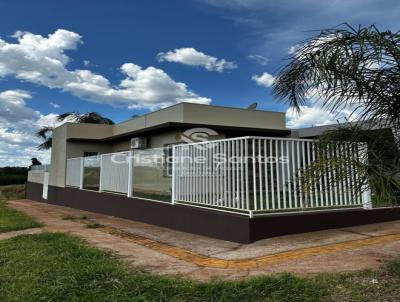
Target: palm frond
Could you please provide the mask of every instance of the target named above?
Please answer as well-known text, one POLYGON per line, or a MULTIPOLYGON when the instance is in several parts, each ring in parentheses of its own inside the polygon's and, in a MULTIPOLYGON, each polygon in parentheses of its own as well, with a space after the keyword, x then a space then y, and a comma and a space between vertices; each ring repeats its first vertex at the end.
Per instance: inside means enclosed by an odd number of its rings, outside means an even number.
POLYGON ((289 63, 281 68, 273 85, 273 92, 276 97, 299 111, 313 96, 321 100, 324 109, 332 112, 345 108, 350 105, 357 110, 359 119, 376 121, 384 119, 391 125, 400 126, 400 34, 387 31, 381 32, 375 26, 354 28, 346 25, 339 28, 324 30, 315 38, 302 42, 300 47, 289 59, 289 63))
POLYGON ((52 137, 48 137, 44 142, 37 146, 37 149, 40 150, 49 150, 52 146, 52 137))
POLYGON ((36 132, 36 136, 39 137, 43 139, 47 139, 48 136, 51 135, 52 132, 54 128, 49 126, 44 126, 46 127, 43 127, 36 132))

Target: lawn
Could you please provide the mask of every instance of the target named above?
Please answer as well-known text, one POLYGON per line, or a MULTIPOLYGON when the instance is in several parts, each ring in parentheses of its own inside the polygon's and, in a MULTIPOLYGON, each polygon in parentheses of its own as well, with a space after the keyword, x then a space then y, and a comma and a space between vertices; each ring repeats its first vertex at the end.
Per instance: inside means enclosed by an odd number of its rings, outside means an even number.
POLYGON ((30 217, 7 206, 7 200, 18 199, 24 198, 24 185, 12 185, 10 186, 0 186, 0 233, 16 230, 20 230, 29 228, 38 227, 41 225, 30 217))
POLYGON ((143 272, 123 263, 115 256, 109 253, 90 247, 80 240, 69 235, 44 233, 45 234, 21 236, 0 242, 0 301, 127 301, 287 301, 397 301, 400 296, 400 261, 394 262, 378 271, 366 271, 350 274, 319 275, 313 278, 299 278, 289 275, 278 275, 271 277, 263 277, 234 282, 225 282, 219 281, 203 283, 172 277, 165 277, 143 272))

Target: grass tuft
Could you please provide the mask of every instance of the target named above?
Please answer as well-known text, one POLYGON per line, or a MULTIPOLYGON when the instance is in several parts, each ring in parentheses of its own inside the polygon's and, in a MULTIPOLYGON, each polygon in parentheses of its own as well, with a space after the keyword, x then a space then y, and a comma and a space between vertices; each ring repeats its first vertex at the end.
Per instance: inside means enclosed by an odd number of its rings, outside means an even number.
POLYGON ((94 229, 103 227, 103 225, 98 223, 94 223, 90 224, 87 224, 86 227, 89 228, 94 229))

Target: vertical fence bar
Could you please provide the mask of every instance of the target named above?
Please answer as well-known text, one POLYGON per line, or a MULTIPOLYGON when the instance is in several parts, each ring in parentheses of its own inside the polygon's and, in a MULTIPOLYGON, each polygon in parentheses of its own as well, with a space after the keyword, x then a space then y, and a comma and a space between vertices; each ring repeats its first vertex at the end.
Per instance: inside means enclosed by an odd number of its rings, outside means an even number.
POLYGON ((255 139, 252 139, 252 158, 253 176, 252 178, 253 182, 253 190, 254 210, 258 210, 257 199, 257 190, 256 171, 256 167, 255 148, 255 139))
POLYGON ((298 190, 299 194, 300 206, 302 208, 304 207, 303 198, 303 193, 301 181, 301 175, 302 175, 301 171, 302 167, 301 167, 300 148, 300 141, 294 141, 296 142, 297 162, 297 170, 296 177, 298 180, 298 190))
POLYGON ((281 155, 282 156, 278 157, 278 161, 281 166, 282 173, 281 177, 282 181, 282 185, 283 201, 282 207, 285 209, 287 208, 286 188, 285 181, 285 163, 283 162, 284 152, 284 142, 285 141, 281 140, 281 155), (282 158, 282 163, 281 161, 282 158))
MULTIPOLYGON (((357 167, 354 173, 355 188, 356 202, 357 204, 361 204, 361 194, 359 194, 359 183, 358 170, 357 167)), ((358 142, 357 144, 352 146, 352 150, 353 158, 354 163, 357 163, 359 161, 358 152, 358 142)), ((354 169, 356 166, 352 168, 354 169)))
POLYGON ((267 141, 269 142, 270 160, 270 179, 271 189, 272 203, 272 207, 270 208, 274 209, 276 208, 275 203, 275 183, 274 170, 273 163, 274 165, 273 156, 273 146, 272 142, 274 142, 270 139, 267 141))
POLYGON ((290 153, 289 140, 287 140, 286 143, 286 149, 287 161, 286 165, 287 171, 287 184, 288 188, 289 204, 289 208, 292 208, 292 192, 291 179, 290 170, 291 160, 290 153))
MULTIPOLYGON (((306 145, 305 148, 307 152, 307 165, 308 165, 312 164, 311 160, 311 156, 310 143, 308 140, 305 144, 306 145)), ((308 184, 309 188, 310 206, 313 207, 314 205, 313 189, 311 184, 308 184)), ((311 177, 310 174, 309 177, 311 177)))
POLYGON ((246 175, 245 173, 246 183, 245 181, 246 187, 246 207, 249 212, 250 216, 252 216, 252 208, 250 207, 249 196, 249 177, 248 172, 249 174, 248 157, 248 143, 249 141, 246 137, 245 142, 245 169, 246 175))
POLYGON ((228 205, 228 191, 227 193, 228 188, 227 165, 228 156, 227 155, 227 142, 225 141, 221 144, 223 144, 223 148, 224 160, 223 165, 224 183, 224 206, 227 207, 228 205))
POLYGON ((332 188, 332 170, 330 153, 329 144, 326 147, 326 151, 325 149, 327 163, 329 163, 327 167, 328 171, 327 172, 327 185, 329 189, 329 206, 333 206, 333 195, 332 188))
POLYGON ((231 165, 231 143, 229 140, 227 143, 227 164, 228 172, 227 170, 228 178, 228 206, 231 207, 232 207, 233 202, 232 201, 232 183, 231 178, 232 174, 231 165))
POLYGON ((265 181, 265 193, 266 209, 269 210, 270 206, 269 185, 268 177, 269 179, 268 170, 268 160, 269 160, 267 144, 267 139, 264 139, 264 153, 265 157, 264 161, 265 181))
POLYGON ((276 183, 277 189, 276 187, 277 195, 277 208, 280 209, 281 207, 281 199, 280 188, 280 184, 279 159, 279 147, 278 140, 275 140, 275 161, 274 159, 276 166, 276 183))
POLYGON ((235 143, 236 147, 235 156, 235 160, 236 178, 236 207, 239 208, 240 208, 240 165, 238 159, 239 161, 239 146, 240 140, 236 140, 235 143))
POLYGON ((297 208, 298 206, 297 182, 297 178, 296 167, 295 168, 296 162, 295 149, 294 145, 294 141, 291 141, 291 145, 292 169, 293 186, 294 192, 294 207, 297 208))
MULTIPOLYGON (((345 177, 341 177, 341 181, 343 189, 343 193, 344 203, 346 205, 350 204, 348 202, 347 188, 346 179, 345 177)), ((343 145, 343 143, 340 143, 339 147, 340 149, 341 158, 344 158, 345 156, 343 145)), ((345 173, 345 167, 343 162, 342 160, 340 167, 341 165, 341 175, 344 175, 345 173)))
POLYGON ((257 139, 258 143, 258 158, 259 164, 258 162, 259 176, 259 189, 260 209, 262 210, 266 207, 264 207, 263 188, 262 166, 261 143, 261 139, 257 139))
POLYGON ((243 139, 241 139, 240 142, 240 161, 241 179, 241 208, 244 209, 245 209, 245 196, 244 177, 244 172, 245 174, 244 168, 244 164, 243 162, 244 156, 243 139))
MULTIPOLYGON (((319 198, 320 196, 319 203, 318 207, 322 207, 324 206, 324 202, 323 189, 322 180, 323 176, 321 175, 319 175, 319 198)), ((315 142, 314 144, 316 148, 317 156, 317 158, 320 162, 321 160, 320 155, 321 157, 321 153, 318 148, 315 142)))
MULTIPOLYGON (((303 171, 306 167, 306 158, 305 147, 305 143, 303 140, 301 143, 301 149, 302 165, 303 163, 302 167, 303 171)), ((304 200, 303 203, 303 207, 305 206, 309 207, 310 193, 308 189, 308 184, 305 193, 303 189, 303 196, 304 200)))
POLYGON ((231 159, 232 177, 232 199, 233 207, 237 206, 236 205, 236 180, 237 174, 236 176, 235 158, 235 148, 236 142, 237 141, 233 140, 231 142, 231 159))

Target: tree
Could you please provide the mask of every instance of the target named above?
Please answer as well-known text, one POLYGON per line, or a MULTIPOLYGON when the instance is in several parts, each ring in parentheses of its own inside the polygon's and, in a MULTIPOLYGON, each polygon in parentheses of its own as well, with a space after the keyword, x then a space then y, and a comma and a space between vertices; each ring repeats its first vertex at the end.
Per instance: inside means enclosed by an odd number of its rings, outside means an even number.
MULTIPOLYGON (((104 124, 112 125, 115 123, 111 119, 104 117, 98 113, 94 112, 90 112, 88 113, 82 114, 78 112, 68 112, 58 116, 57 119, 58 122, 70 121, 76 123, 104 124)), ((44 142, 40 144, 37 148, 40 150, 46 150, 51 148, 52 144, 52 135, 54 128, 47 126, 43 127, 37 131, 36 135, 44 140, 44 142)))
MULTIPOLYGON (((335 129, 324 134, 320 139, 320 149, 324 150, 331 141, 339 141, 368 142, 368 160, 364 161, 364 165, 358 165, 360 173, 364 172, 360 186, 368 182, 378 199, 394 201, 400 188, 399 140, 400 130, 400 36, 399 32, 386 31, 380 32, 376 26, 354 28, 346 24, 337 28, 324 30, 314 38, 302 42, 295 53, 289 59, 289 63, 281 68, 273 85, 273 93, 279 99, 286 102, 299 113, 312 97, 319 99, 324 109, 333 113, 346 109, 351 109, 350 118, 356 122, 340 125, 335 129), (393 130, 391 138, 382 139, 382 131, 389 128, 393 130), (387 155, 390 148, 390 156, 387 155)), ((314 163, 304 175, 318 175, 317 171, 325 174, 327 166, 334 167, 331 159, 325 159, 329 164, 314 163)), ((310 177, 305 181, 305 186, 310 183, 310 177)))

